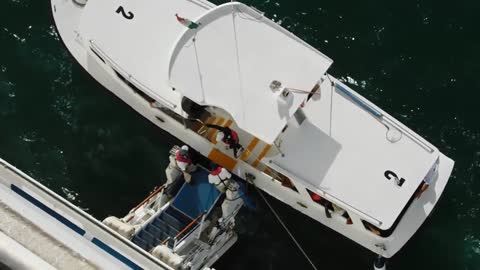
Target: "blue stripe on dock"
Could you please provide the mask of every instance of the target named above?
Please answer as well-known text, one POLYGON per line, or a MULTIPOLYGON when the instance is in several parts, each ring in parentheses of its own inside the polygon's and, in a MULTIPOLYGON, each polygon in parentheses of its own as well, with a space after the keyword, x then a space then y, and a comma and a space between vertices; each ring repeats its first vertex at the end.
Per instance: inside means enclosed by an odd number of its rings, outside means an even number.
POLYGON ((71 229, 82 236, 85 234, 85 230, 84 230, 66 218, 56 212, 44 204, 27 193, 15 185, 11 183, 11 189, 16 193, 51 216, 71 229))
MULTIPOLYGON (((69 220, 53 210, 44 204, 27 193, 17 186, 11 183, 11 190, 13 191, 25 199, 45 212, 66 226, 82 236, 87 232, 69 220)), ((144 270, 142 268, 106 244, 95 237, 90 241, 94 244, 123 263, 132 269, 137 270, 144 270)))
POLYGON ((128 266, 132 269, 139 270, 143 270, 143 268, 142 268, 112 248, 103 242, 98 239, 94 237, 91 242, 93 243, 100 248, 128 266))

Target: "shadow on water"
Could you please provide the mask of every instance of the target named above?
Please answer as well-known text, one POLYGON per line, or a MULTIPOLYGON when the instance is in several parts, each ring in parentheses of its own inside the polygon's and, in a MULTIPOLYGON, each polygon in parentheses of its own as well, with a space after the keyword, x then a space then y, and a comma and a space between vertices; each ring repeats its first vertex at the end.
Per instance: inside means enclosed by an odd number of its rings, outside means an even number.
MULTIPOLYGON (((419 133, 456 161, 454 174, 434 214, 400 253, 391 260, 389 269, 479 269, 480 261, 480 144, 479 105, 480 39, 478 33, 480 2, 464 0, 453 3, 445 1, 332 1, 328 2, 308 1, 298 2, 280 1, 246 1, 332 58, 336 61, 330 72, 419 133)), ((70 57, 55 34, 48 1, 20 0, 3 0, 0 4, 0 60, 0 153, 2 157, 100 219, 110 214, 122 215, 139 201, 155 186, 163 182, 168 148, 177 141, 151 124, 95 82, 70 57)), ((239 220, 240 240, 215 266, 219 269, 309 269, 308 265, 264 204, 259 200, 259 209, 254 213, 244 211, 239 220)), ((369 252, 340 235, 270 198, 274 206, 320 269, 371 269, 373 256, 369 252)))

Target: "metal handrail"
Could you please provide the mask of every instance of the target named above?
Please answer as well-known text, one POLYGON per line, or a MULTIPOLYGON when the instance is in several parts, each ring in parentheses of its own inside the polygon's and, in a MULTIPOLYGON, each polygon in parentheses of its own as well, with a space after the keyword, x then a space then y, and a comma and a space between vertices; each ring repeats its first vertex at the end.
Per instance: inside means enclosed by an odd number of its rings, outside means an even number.
POLYGON ((335 88, 342 93, 352 100, 352 101, 371 114, 377 118, 379 118, 383 117, 383 114, 375 108, 367 103, 345 88, 344 86, 339 84, 340 83, 335 83, 335 88))
POLYGON ((178 233, 177 234, 174 238, 176 240, 182 235, 186 232, 201 218, 205 215, 205 212, 202 212, 199 216, 192 221, 183 229, 178 233))
POLYGON ((140 207, 149 202, 149 200, 155 196, 166 188, 166 186, 165 184, 155 189, 154 190, 150 195, 135 207, 130 211, 130 213, 134 212, 140 208, 140 207))
POLYGON ((128 78, 128 81, 134 85, 138 88, 145 91, 158 98, 161 99, 162 103, 163 103, 168 106, 172 109, 176 109, 177 105, 166 99, 158 95, 154 94, 155 92, 150 88, 141 82, 139 81, 130 74, 127 72, 103 51, 93 40, 89 40, 90 45, 90 49, 91 49, 96 53, 102 57, 115 71, 121 74, 124 78, 128 78))
POLYGON ((351 100, 376 118, 381 122, 388 127, 388 125, 384 122, 388 122, 388 124, 392 125, 396 128, 400 130, 405 134, 412 140, 426 150, 427 152, 432 153, 434 152, 434 149, 420 139, 414 135, 408 130, 394 122, 394 121, 373 106, 369 104, 358 96, 353 92, 348 90, 342 83, 336 82, 335 85, 335 89, 346 96, 351 100))
POLYGON ((280 166, 273 161, 272 160, 272 164, 274 164, 278 170, 283 171, 286 175, 290 175, 290 177, 294 178, 298 181, 302 182, 305 186, 310 187, 319 192, 326 198, 328 197, 329 200, 332 201, 339 206, 347 209, 352 211, 363 218, 367 221, 371 223, 375 223, 378 226, 382 226, 383 222, 362 211, 346 202, 340 199, 321 189, 310 184, 306 181, 304 180, 300 177, 286 169, 280 166))
POLYGON ((134 212, 144 205, 150 202, 150 200, 161 192, 166 188, 166 186, 164 183, 163 185, 159 187, 154 189, 154 190, 151 194, 135 207, 131 210, 130 210, 129 214, 134 214, 128 218, 125 222, 127 223, 131 221, 135 216, 134 212))
POLYGON ((398 124, 388 117, 385 116, 382 118, 385 123, 386 121, 389 125, 393 126, 398 129, 401 130, 402 134, 404 134, 427 151, 427 152, 432 153, 435 151, 434 148, 430 147, 427 143, 422 141, 423 138, 420 138, 411 133, 412 132, 398 124))
POLYGON ((62 197, 52 191, 37 181, 15 167, 4 160, 0 158, 0 164, 4 167, 44 193, 45 195, 49 197, 55 202, 55 201, 62 205, 74 213, 85 219, 90 222, 94 225, 101 231, 109 235, 135 251, 140 254, 151 262, 165 269, 173 269, 162 261, 156 258, 146 251, 141 248, 104 224, 83 211, 62 197))

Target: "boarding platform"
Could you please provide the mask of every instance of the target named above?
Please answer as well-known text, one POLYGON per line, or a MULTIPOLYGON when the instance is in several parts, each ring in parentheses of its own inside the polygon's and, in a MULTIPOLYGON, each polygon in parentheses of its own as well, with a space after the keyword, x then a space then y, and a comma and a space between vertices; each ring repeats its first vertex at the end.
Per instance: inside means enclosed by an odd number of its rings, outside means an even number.
POLYGON ((208 176, 209 172, 202 168, 192 173, 192 183, 184 183, 170 205, 154 218, 141 230, 133 237, 132 241, 143 249, 149 251, 156 246, 163 243, 173 248, 175 242, 185 238, 200 225, 202 217, 210 212, 220 198, 221 194, 216 187, 208 182, 208 176))

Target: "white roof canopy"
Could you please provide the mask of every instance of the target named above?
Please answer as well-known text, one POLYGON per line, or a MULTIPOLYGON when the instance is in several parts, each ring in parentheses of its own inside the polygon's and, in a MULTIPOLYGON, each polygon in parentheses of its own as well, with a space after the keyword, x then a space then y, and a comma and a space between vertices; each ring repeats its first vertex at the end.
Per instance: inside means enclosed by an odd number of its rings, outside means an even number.
POLYGON ((171 90, 168 79, 168 65, 172 48, 176 45, 178 37, 186 28, 175 20, 175 13, 180 13, 184 16, 192 18, 199 17, 214 6, 200 5, 198 1, 178 0, 138 0, 134 1, 122 0, 100 0, 98 1, 89 1, 83 12, 79 30, 83 39, 88 40, 95 45, 96 52, 102 51, 102 58, 119 73, 131 81, 139 81, 144 87, 139 87, 146 93, 159 101, 166 100, 170 103, 178 104, 181 98, 180 94, 171 90), (131 13, 133 17, 128 19, 118 12, 120 6, 127 15, 131 13))
POLYGON ((230 113, 240 128, 268 143, 272 143, 286 124, 288 120, 306 98, 305 93, 291 92, 288 102, 280 102, 270 87, 272 81, 277 80, 285 87, 310 91, 332 63, 330 59, 258 12, 240 3, 228 3, 212 9, 196 20, 201 26, 196 29, 185 28, 171 55, 169 70, 170 84, 187 97, 200 104, 221 107, 230 113))

